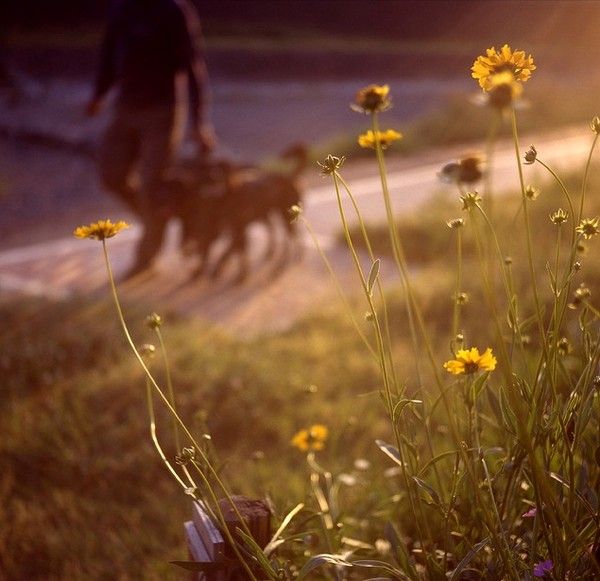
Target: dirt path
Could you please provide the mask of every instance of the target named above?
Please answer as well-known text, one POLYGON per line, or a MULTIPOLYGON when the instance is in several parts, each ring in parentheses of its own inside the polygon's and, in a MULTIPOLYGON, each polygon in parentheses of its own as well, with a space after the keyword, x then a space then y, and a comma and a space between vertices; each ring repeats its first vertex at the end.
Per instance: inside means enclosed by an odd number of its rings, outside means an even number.
MULTIPOLYGON (((284 329, 318 305, 326 304, 335 293, 335 289, 311 240, 305 235, 302 242, 304 254, 274 278, 271 266, 261 261, 265 240, 259 226, 252 231, 253 270, 249 280, 239 287, 232 286, 227 276, 215 283, 189 280, 192 264, 177 253, 177 227, 173 224, 164 250, 152 275, 129 281, 120 288, 127 299, 143 301, 157 311, 203 318, 241 336, 284 329)), ((106 277, 99 245, 92 241, 79 241, 66 237, 58 240, 19 247, 0 253, 0 291, 36 294, 64 300, 81 293, 101 297, 107 293, 106 277)), ((455 151, 437 151, 416 160, 389 160, 389 182, 395 210, 398 214, 418 211, 419 206, 437 192, 456 195, 452 189, 439 183, 436 175, 443 162, 455 155, 455 151)), ((305 214, 330 258, 344 288, 357 289, 357 283, 347 252, 334 243, 340 225, 333 190, 328 180, 321 180, 314 169, 309 177, 304 206, 305 214)), ((537 139, 535 143, 541 157, 559 170, 578 167, 585 160, 591 141, 590 133, 573 130, 537 139)), ((378 178, 374 173, 374 164, 348 162, 344 172, 367 220, 381 220, 384 214, 378 178)), ((494 161, 493 179, 498 190, 516 190, 519 184, 511 144, 501 144, 494 161)), ((139 230, 135 226, 110 241, 110 250, 116 274, 123 272, 131 262, 133 249, 139 230)), ((543 178, 536 167, 526 166, 526 181, 540 184, 543 178)), ((396 279, 390 264, 383 260, 382 279, 389 283, 396 279)), ((116 212, 113 219, 122 217, 116 212)))

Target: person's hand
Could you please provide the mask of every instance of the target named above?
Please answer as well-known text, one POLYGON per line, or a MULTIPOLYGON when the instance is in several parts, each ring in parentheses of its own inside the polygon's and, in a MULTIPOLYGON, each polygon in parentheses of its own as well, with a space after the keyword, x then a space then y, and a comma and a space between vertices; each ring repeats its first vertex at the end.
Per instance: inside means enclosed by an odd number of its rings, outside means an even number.
POLYGON ((195 138, 198 144, 201 153, 205 155, 210 153, 214 150, 216 143, 216 136, 213 127, 210 125, 203 125, 199 127, 195 135, 195 138))
POLYGON ((85 109, 85 114, 89 117, 93 117, 97 115, 100 111, 102 107, 102 99, 94 97, 87 102, 85 109))

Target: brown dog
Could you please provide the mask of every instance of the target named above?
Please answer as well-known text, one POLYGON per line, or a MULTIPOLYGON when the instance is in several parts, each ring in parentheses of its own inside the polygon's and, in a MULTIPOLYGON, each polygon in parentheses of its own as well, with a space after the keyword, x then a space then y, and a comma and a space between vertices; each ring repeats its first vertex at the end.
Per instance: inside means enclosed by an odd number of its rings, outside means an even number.
POLYGON ((210 250, 216 240, 223 235, 228 235, 228 241, 224 251, 220 255, 210 273, 211 278, 219 276, 227 264, 237 255, 238 269, 234 282, 241 283, 248 276, 248 227, 254 223, 262 223, 267 229, 269 240, 265 258, 273 258, 281 245, 281 256, 276 267, 280 268, 289 260, 292 247, 296 245, 297 232, 295 223, 291 223, 288 212, 290 207, 301 202, 302 194, 300 184, 300 178, 308 163, 308 153, 304 145, 294 145, 286 150, 280 157, 292 166, 285 172, 263 170, 255 167, 235 167, 223 161, 217 170, 213 170, 212 178, 199 185, 196 195, 188 196, 181 215, 184 226, 185 247, 198 255, 200 263, 192 276, 199 277, 205 273, 210 250), (283 244, 277 235, 277 223, 283 227, 284 235, 283 244))

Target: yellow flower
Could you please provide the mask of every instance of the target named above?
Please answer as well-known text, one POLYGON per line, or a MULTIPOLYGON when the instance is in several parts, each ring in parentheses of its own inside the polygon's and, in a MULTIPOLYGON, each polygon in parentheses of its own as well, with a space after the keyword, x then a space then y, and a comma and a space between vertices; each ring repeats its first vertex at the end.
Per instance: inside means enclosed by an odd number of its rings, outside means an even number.
POLYGON ((359 90, 356 95, 355 99, 355 103, 351 107, 359 112, 370 113, 387 110, 391 107, 391 97, 388 95, 390 90, 388 85, 379 86, 379 85, 372 84, 359 90))
POLYGON ((575 230, 580 234, 586 239, 590 239, 596 235, 600 232, 600 218, 596 217, 592 219, 583 219, 580 223, 575 230))
POLYGON ((557 211, 550 215, 550 219, 555 225, 559 226, 566 222, 568 218, 568 214, 566 211, 561 208, 560 207, 557 211))
POLYGON ((358 139, 358 144, 364 148, 375 148, 378 141, 384 150, 392 143, 402 138, 402 134, 392 129, 389 129, 385 131, 378 131, 375 133, 370 130, 365 133, 360 135, 358 139))
POLYGON ((470 349, 461 349, 457 351, 455 359, 446 362, 443 366, 448 372, 455 375, 466 374, 473 374, 480 370, 491 371, 495 369, 497 362, 491 348, 487 348, 485 352, 480 355, 478 348, 474 347, 470 349))
POLYGON ((112 237, 122 230, 129 227, 129 224, 123 221, 118 221, 117 223, 113 224, 109 218, 105 220, 100 220, 87 226, 81 226, 75 229, 73 233, 75 237, 80 239, 87 238, 101 240, 112 237))
POLYGON ((478 81, 480 86, 486 91, 492 90, 493 86, 492 76, 497 74, 507 72, 511 73, 515 81, 524 82, 528 80, 532 73, 536 68, 531 55, 527 56, 524 51, 513 51, 506 43, 498 52, 494 47, 487 49, 486 55, 477 57, 472 67, 472 77, 478 81))
POLYGON ((320 424, 315 424, 309 428, 301 430, 295 434, 291 441, 292 445, 302 451, 306 451, 313 450, 317 451, 323 449, 328 436, 328 428, 320 424))

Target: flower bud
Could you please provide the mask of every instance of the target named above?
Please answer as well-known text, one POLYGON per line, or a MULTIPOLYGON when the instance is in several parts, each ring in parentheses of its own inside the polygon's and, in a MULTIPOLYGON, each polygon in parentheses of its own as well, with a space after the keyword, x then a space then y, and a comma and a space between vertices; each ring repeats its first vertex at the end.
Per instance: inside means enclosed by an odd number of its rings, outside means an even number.
POLYGON ((461 228, 464 224, 464 219, 462 218, 457 218, 449 220, 446 223, 448 227, 452 229, 456 229, 461 228))
POLYGON ((192 445, 191 447, 184 447, 179 455, 175 456, 175 462, 180 465, 184 466, 195 459, 196 451, 192 445))
POLYGON ((162 320, 161 316, 156 313, 152 313, 146 317, 145 322, 148 327, 152 329, 156 329, 162 325, 162 320))
POLYGON ((156 349, 154 345, 150 344, 144 344, 139 347, 138 351, 141 357, 145 359, 149 359, 153 357, 155 355, 156 349))
POLYGON ((525 198, 531 201, 532 201, 538 198, 541 192, 540 188, 537 187, 533 185, 529 184, 530 185, 527 185, 524 192, 525 198))
POLYGON ((337 157, 329 154, 323 162, 317 162, 321 169, 321 173, 324 175, 330 175, 339 170, 342 166, 345 161, 345 156, 337 157))
POLYGON ((531 144, 529 148, 526 152, 524 158, 525 160, 525 164, 533 164, 536 160, 537 156, 537 152, 536 148, 532 145, 531 144))
POLYGON ((288 209, 288 213, 290 217, 290 221, 293 222, 297 221, 299 217, 302 213, 302 209, 300 205, 293 205, 288 209))

